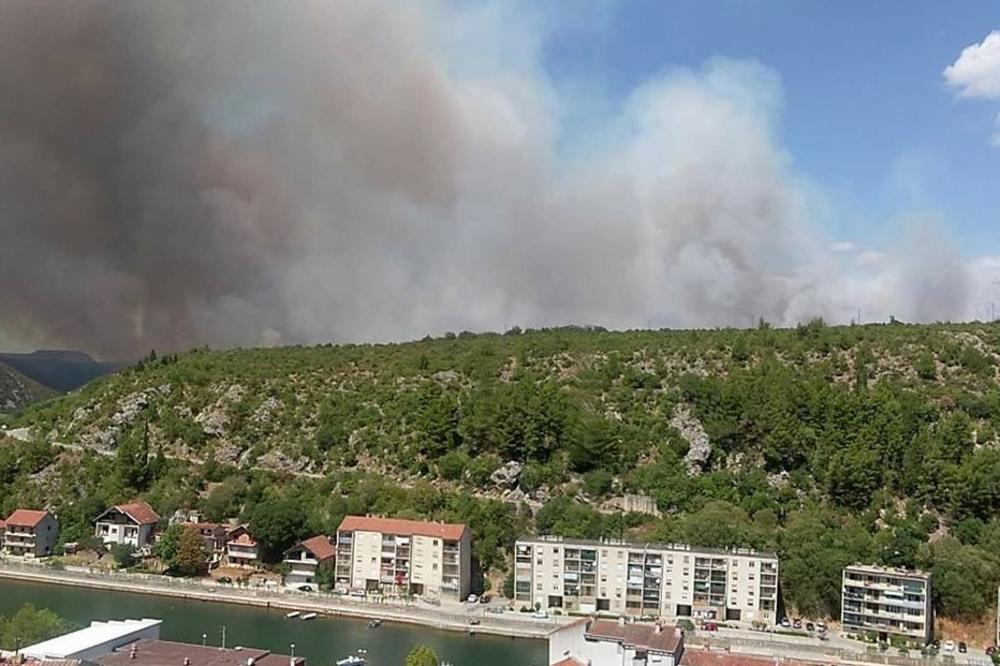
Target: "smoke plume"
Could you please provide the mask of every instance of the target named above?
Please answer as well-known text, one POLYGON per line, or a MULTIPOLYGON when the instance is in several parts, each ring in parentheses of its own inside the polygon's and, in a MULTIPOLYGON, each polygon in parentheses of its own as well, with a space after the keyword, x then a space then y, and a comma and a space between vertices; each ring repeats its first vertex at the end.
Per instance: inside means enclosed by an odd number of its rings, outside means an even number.
POLYGON ((774 134, 783 99, 776 74, 757 63, 714 59, 697 70, 671 70, 635 89, 614 120, 585 136, 568 137, 560 132, 561 99, 538 65, 538 36, 528 21, 515 49, 511 25, 489 25, 492 14, 465 7, 366 0, 235 0, 159 2, 13 0, 0 6, 0 337, 25 344, 74 346, 117 358, 158 349, 356 339, 399 339, 452 330, 581 323, 613 327, 750 325, 760 316, 785 325, 816 315, 847 322, 861 308, 866 318, 943 319, 969 316, 967 270, 945 240, 911 243, 892 256, 847 252, 825 239, 815 219, 823 203, 795 172, 774 134))

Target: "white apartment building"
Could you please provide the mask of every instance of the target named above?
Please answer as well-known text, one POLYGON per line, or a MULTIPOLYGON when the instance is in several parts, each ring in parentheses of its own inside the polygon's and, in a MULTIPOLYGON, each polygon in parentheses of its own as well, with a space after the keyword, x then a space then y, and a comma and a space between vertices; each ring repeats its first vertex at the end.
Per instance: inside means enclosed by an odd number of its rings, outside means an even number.
POLYGON ((623 621, 584 618, 563 626, 550 633, 548 641, 550 666, 620 666, 624 664, 631 666, 679 666, 685 653, 683 631, 671 625, 629 623, 623 621))
POLYGON ((845 631, 859 633, 876 632, 880 640, 888 640, 890 636, 901 636, 912 642, 926 644, 933 636, 933 615, 930 574, 924 572, 868 565, 857 564, 844 568, 842 582, 842 624, 845 631))
POLYGON ((343 591, 357 591, 463 599, 469 594, 471 586, 471 532, 465 525, 370 517, 347 516, 338 528, 336 582, 337 588, 343 591))
POLYGON ((299 543, 285 552, 283 561, 289 568, 289 572, 285 577, 285 585, 289 587, 298 587, 304 585, 317 586, 317 575, 320 570, 333 567, 336 550, 329 537, 325 536, 314 536, 299 543))
POLYGON ((4 521, 6 525, 4 534, 3 551, 6 555, 28 558, 40 558, 52 555, 58 540, 59 526, 54 516, 47 511, 17 509, 4 521))
POLYGON ((778 560, 776 555, 745 549, 728 550, 700 548, 682 544, 638 544, 541 536, 518 539, 515 546, 515 600, 525 605, 560 609, 571 612, 623 615, 654 618, 689 618, 745 623, 773 624, 777 621, 778 592, 778 560))
POLYGON ((95 520, 95 536, 100 539, 106 544, 120 544, 129 545, 138 550, 151 544, 154 531, 160 518, 150 505, 143 501, 137 501, 132 503, 117 505, 107 510, 95 520))

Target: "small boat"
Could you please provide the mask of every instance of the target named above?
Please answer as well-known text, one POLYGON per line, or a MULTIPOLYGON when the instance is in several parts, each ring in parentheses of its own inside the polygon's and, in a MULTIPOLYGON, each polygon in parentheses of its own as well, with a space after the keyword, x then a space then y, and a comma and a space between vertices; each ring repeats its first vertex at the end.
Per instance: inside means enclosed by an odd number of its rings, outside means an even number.
POLYGON ((382 619, 373 619, 368 623, 368 627, 371 628, 376 628, 382 625, 382 619))
POLYGON ((288 619, 299 617, 300 613, 300 611, 292 611, 287 613, 286 613, 285 617, 288 619))
POLYGON ((317 613, 313 612, 310 613, 307 613, 301 616, 302 621, 303 620, 310 620, 315 619, 318 615, 317 613))
POLYGON ((351 655, 335 662, 337 666, 366 666, 366 659, 360 655, 351 655))

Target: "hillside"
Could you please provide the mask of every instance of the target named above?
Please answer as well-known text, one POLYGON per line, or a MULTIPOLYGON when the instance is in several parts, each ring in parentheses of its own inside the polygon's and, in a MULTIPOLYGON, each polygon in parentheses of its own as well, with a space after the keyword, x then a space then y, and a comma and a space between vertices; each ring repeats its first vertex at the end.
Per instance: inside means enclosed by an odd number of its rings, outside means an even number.
POLYGON ((0 413, 14 411, 32 403, 40 401, 55 396, 57 392, 44 386, 20 373, 0 360, 0 413))
POLYGON ((982 325, 828 327, 818 321, 792 330, 612 332, 572 328, 491 335, 464 334, 404 344, 328 346, 190 353, 158 358, 6 419, 10 427, 31 426, 38 441, 0 446, 0 509, 35 502, 60 510, 68 540, 86 532, 86 520, 108 504, 141 493, 164 515, 181 506, 198 505, 216 519, 240 516, 263 531, 271 553, 302 533, 332 530, 346 512, 371 512, 469 521, 476 533, 475 555, 483 568, 502 575, 513 536, 525 529, 589 537, 604 535, 774 549, 782 556, 781 586, 786 604, 804 614, 836 614, 841 567, 854 560, 931 569, 935 576, 935 601, 942 614, 971 623, 990 614, 1000 578, 1000 410, 1000 325, 982 325), (622 504, 647 512, 622 513, 622 504))
POLYGON ((86 353, 77 351, 59 350, 39 350, 29 353, 18 353, 0 352, 0 362, 5 364, 37 382, 58 392, 67 392, 75 389, 96 378, 124 367, 124 363, 96 361, 86 353))

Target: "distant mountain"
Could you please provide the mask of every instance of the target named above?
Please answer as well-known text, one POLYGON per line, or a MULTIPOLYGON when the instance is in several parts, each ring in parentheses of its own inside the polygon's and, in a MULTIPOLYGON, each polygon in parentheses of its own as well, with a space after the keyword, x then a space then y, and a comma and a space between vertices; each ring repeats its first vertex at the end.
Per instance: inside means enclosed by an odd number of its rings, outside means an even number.
POLYGON ((12 412, 31 403, 59 395, 56 391, 40 384, 0 361, 0 412, 12 412))
POLYGON ((96 361, 85 352, 62 350, 40 350, 30 353, 0 353, 0 362, 42 385, 61 393, 73 390, 96 378, 122 368, 126 364, 119 362, 104 362, 96 361))

